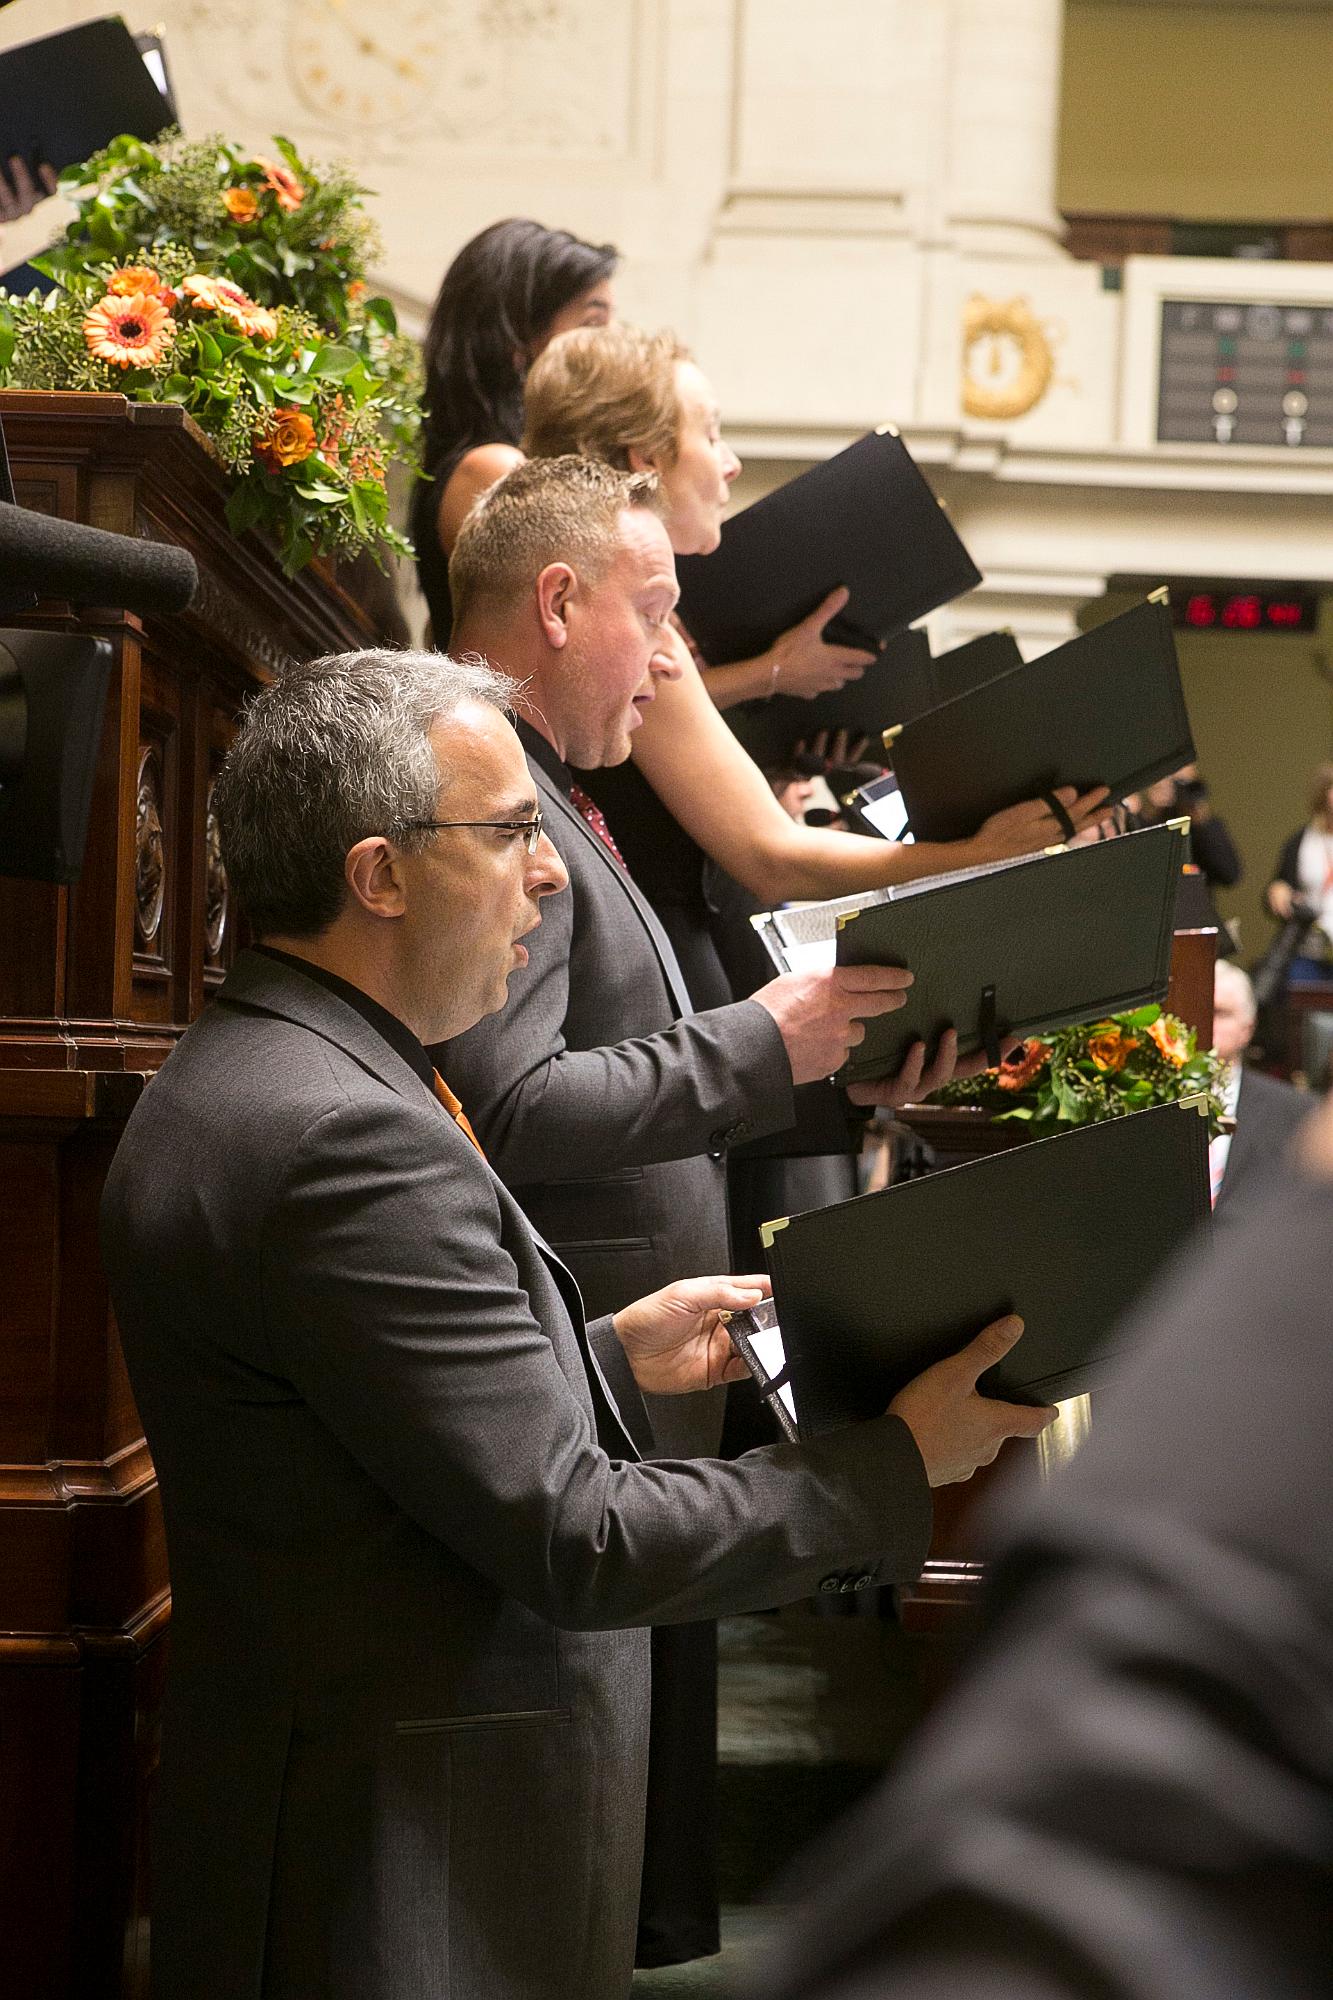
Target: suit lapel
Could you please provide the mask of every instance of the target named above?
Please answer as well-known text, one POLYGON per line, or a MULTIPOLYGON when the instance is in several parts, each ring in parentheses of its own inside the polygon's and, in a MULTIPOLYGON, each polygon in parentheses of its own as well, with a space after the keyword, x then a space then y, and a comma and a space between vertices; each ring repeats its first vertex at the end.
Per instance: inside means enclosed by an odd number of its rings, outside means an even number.
POLYGON ((536 761, 530 756, 529 762, 541 790, 572 837, 579 840, 596 858, 596 863, 615 883, 617 892, 628 901, 650 938, 675 1012, 680 1017, 687 1017, 695 1011, 672 946, 655 913, 627 870, 619 864, 583 816, 536 761))

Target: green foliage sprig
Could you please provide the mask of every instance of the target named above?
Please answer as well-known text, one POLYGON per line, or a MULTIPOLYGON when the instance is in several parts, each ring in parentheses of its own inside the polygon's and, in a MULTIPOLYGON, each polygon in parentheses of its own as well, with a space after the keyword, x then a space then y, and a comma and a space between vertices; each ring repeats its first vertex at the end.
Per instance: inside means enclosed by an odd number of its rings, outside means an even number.
POLYGON ((399 334, 391 302, 367 294, 365 271, 379 240, 362 207, 364 191, 344 168, 315 170, 281 137, 270 159, 216 138, 189 143, 171 134, 153 146, 126 135, 60 180, 60 191, 79 208, 60 243, 37 262, 56 289, 22 298, 0 291, 0 385, 36 389, 115 390, 135 400, 180 403, 199 424, 236 480, 227 511, 232 529, 260 528, 273 534, 289 574, 317 555, 408 547, 389 526, 385 474, 392 459, 415 463, 420 379, 416 346, 399 334))
POLYGON ((1199 1094, 1207 1097, 1210 1133, 1219 1131, 1227 1063, 1211 1049, 1198 1049, 1195 1031, 1154 1004, 1025 1041, 996 1068, 971 1078, 953 1080, 935 1094, 934 1102, 977 1107, 988 1111, 996 1122, 1012 1121, 1027 1126, 1027 1137, 1049 1136, 1072 1125, 1097 1122, 1199 1094))

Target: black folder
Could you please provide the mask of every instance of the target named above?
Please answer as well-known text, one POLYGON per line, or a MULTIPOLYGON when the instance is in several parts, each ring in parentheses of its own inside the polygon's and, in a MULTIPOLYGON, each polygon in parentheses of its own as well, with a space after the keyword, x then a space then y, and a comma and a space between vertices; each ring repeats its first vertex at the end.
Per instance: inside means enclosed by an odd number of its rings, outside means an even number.
POLYGON ((1208 1131, 1203 1099, 1193 1099, 1081 1127, 835 1205, 763 1225, 786 1366, 771 1382, 788 1381, 802 1438, 882 1413, 899 1389, 929 1365, 960 1348, 988 1323, 1011 1311, 1023 1317, 1026 1331, 1008 1356, 979 1380, 980 1393, 1035 1405, 1081 1394, 1104 1378, 1124 1338, 1126 1313, 1184 1240, 1209 1216, 1208 1131))
POLYGON ((1083 790, 1105 783, 1116 801, 1193 761, 1196 755, 1180 682, 1169 608, 1164 591, 1040 658, 1017 666, 905 723, 887 745, 916 840, 947 842, 971 837, 992 813, 1068 784, 1083 790))
POLYGON ((758 655, 840 584, 850 589, 848 604, 823 630, 828 641, 876 649, 930 611, 975 587, 982 577, 895 429, 886 426, 806 471, 723 523, 721 546, 709 556, 678 558, 682 620, 707 661, 717 665, 758 655))
POLYGON ((132 35, 118 16, 109 16, 0 52, 0 159, 19 155, 33 165, 43 160, 58 171, 84 161, 123 132, 150 141, 174 122, 170 106, 152 78, 132 35))
POLYGON ((891 899, 846 912, 835 920, 838 964, 906 966, 916 975, 903 1009, 865 1021, 866 1034, 840 1074, 842 1083, 871 1080, 895 1073, 918 1038, 933 1049, 944 1027, 958 1029, 960 1057, 983 1049, 995 1064, 1004 1034, 1033 1035, 1166 999, 1178 886, 1189 852, 1188 827, 1178 820, 1115 839, 922 881, 888 893, 891 899))
POLYGON ((797 742, 807 742, 818 732, 846 729, 852 739, 863 736, 870 738, 869 761, 880 761, 882 732, 894 723, 938 701, 928 641, 923 631, 911 630, 890 639, 859 679, 809 699, 778 694, 769 699, 738 704, 725 711, 725 718, 740 741, 760 768, 774 768, 788 758, 797 742))

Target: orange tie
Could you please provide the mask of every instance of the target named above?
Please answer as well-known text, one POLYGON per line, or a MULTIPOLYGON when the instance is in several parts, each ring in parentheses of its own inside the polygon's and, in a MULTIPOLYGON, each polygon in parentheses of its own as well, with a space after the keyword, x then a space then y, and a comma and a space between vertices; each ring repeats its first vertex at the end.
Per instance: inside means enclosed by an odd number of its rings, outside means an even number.
POLYGON ((485 1154, 467 1117, 462 1108, 461 1103, 439 1073, 434 1071, 434 1092, 439 1101, 484 1160, 485 1154))

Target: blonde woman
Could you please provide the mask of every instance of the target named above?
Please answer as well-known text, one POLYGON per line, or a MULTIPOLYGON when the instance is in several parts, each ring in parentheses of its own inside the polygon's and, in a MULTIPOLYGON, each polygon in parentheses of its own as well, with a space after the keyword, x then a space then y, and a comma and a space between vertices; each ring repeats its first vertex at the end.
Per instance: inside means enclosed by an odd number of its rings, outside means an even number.
MULTIPOLYGON (((902 844, 795 823, 781 808, 763 775, 723 721, 717 707, 758 694, 819 691, 809 666, 812 650, 845 656, 849 650, 822 646, 818 632, 846 598, 839 590, 756 661, 699 665, 682 633, 674 641, 682 672, 675 682, 663 682, 634 739, 633 766, 598 774, 587 786, 602 806, 637 880, 657 906, 683 960, 697 1005, 716 1004, 730 991, 710 947, 704 945, 709 901, 701 868, 705 854, 764 904, 848 893, 1039 850, 1061 836, 1047 804, 1035 799, 996 814, 967 842, 902 844)), ((631 469, 656 471, 667 499, 667 531, 677 554, 707 554, 718 546, 723 515, 740 462, 723 438, 716 396, 689 352, 669 333, 649 334, 624 324, 569 332, 552 341, 534 362, 526 381, 523 451, 543 457, 577 451, 631 469)), ((1106 815, 1105 788, 1083 794, 1066 787, 1059 796, 1077 825, 1093 824, 1106 815)), ((865 654, 838 666, 839 679, 862 670, 865 654)))

